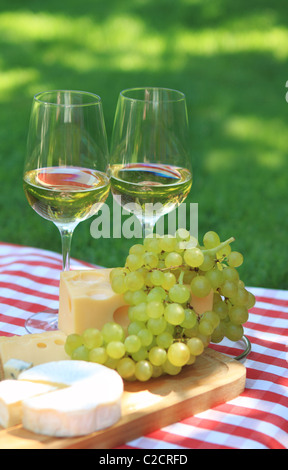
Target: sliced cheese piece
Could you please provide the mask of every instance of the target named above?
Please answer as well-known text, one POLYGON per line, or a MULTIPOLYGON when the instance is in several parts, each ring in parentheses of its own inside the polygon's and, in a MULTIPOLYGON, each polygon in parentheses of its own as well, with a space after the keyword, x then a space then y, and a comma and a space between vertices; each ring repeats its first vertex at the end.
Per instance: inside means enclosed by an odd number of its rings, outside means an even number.
POLYGON ((128 306, 124 301, 123 296, 115 293, 112 289, 109 278, 111 269, 93 269, 91 270, 80 270, 65 272, 61 272, 60 277, 59 304, 58 327, 62 331, 67 335, 74 333, 82 334, 84 330, 91 327, 101 329, 106 322, 115 321, 125 327, 128 323, 128 306))
POLYGON ((5 363, 3 367, 4 371, 4 375, 6 379, 17 379, 20 373, 26 370, 31 368, 34 364, 32 362, 28 362, 17 359, 11 358, 5 363))
POLYGON ((22 401, 30 397, 55 390, 54 386, 41 384, 15 380, 3 380, 0 384, 0 426, 5 428, 17 425, 22 422, 22 401))
POLYGON ((121 402, 123 391, 123 381, 117 372, 99 364, 82 361, 61 361, 37 366, 20 374, 19 381, 30 381, 66 387, 44 395, 42 399, 35 397, 23 401, 23 426, 27 429, 36 433, 59 437, 68 437, 82 435, 103 429, 116 423, 121 418, 121 402))
POLYGON ((0 358, 2 366, 4 378, 7 378, 5 373, 4 366, 10 359, 16 359, 37 365, 57 360, 69 359, 69 358, 64 349, 66 339, 66 335, 60 331, 50 331, 37 334, 29 334, 21 336, 4 337, 0 337, 0 358))
POLYGON ((204 312, 213 310, 213 299, 214 293, 213 288, 208 295, 202 298, 198 297, 191 293, 191 299, 190 304, 198 315, 202 315, 204 312))

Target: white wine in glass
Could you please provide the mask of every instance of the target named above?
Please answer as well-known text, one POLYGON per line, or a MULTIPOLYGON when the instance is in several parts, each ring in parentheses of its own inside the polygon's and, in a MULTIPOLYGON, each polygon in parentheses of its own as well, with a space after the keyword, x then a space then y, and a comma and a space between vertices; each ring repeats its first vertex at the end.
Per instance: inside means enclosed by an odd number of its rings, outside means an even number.
MULTIPOLYGON (((23 186, 26 197, 31 207, 42 217, 54 223, 60 231, 62 242, 63 270, 68 271, 70 267, 70 251, 73 232, 76 226, 81 222, 96 214, 107 198, 110 188, 109 178, 107 174, 108 156, 108 147, 101 98, 93 93, 69 90, 57 90, 40 93, 34 96, 31 112, 27 146, 27 154, 24 167, 23 186)), ((41 330, 52 330, 58 327, 58 313, 40 312, 27 319, 25 326, 27 331, 31 333, 41 330)))
POLYGON ((177 207, 185 200, 191 188, 192 182, 192 169, 188 141, 188 121, 185 95, 180 91, 163 88, 148 87, 123 90, 119 95, 112 134, 109 171, 112 194, 116 201, 123 207, 134 214, 141 223, 143 237, 151 235, 157 220, 177 207))

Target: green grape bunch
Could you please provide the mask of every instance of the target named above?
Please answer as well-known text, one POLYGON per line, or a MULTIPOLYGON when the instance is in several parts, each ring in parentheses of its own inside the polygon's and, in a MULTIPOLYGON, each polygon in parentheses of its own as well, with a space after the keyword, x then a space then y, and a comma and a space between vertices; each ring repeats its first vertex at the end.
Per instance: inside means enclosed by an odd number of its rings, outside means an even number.
POLYGON ((95 328, 87 329, 82 335, 72 334, 67 337, 65 349, 72 359, 85 360, 100 363, 117 370, 123 379, 145 381, 165 374, 178 375, 184 366, 193 364, 210 344, 221 342, 225 337, 234 342, 240 340, 244 334, 243 324, 248 321, 249 311, 255 304, 255 296, 247 290, 244 283, 240 278, 237 269, 243 262, 242 254, 231 249, 232 237, 222 242, 217 232, 209 231, 204 235, 202 244, 185 229, 177 229, 175 236, 167 235, 161 236, 154 234, 130 248, 124 267, 111 269, 110 280, 113 291, 122 295, 128 306, 129 323, 127 329, 114 322, 106 323, 101 331, 95 328), (211 300, 211 308, 203 312, 199 313, 193 304, 193 298, 205 300, 209 295, 211 300))

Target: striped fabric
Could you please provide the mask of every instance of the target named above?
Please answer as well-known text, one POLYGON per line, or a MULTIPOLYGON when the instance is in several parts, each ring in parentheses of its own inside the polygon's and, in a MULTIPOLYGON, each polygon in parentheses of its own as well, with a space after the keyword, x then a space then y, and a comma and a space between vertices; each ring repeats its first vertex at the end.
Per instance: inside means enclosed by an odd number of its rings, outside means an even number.
MULTIPOLYGON (((249 320, 245 326, 245 333, 252 343, 252 349, 245 363, 247 371, 246 389, 240 396, 226 403, 141 437, 123 445, 119 449, 288 449, 288 291, 259 288, 249 288, 256 297, 256 304, 250 313, 249 320)), ((0 335, 8 336, 26 334, 24 323, 30 315, 44 308, 57 308, 58 304, 59 273, 62 265, 60 254, 49 251, 1 243, 0 248, 0 335)), ((238 345, 225 343, 211 346, 221 352, 234 356, 242 352, 238 345)), ((72 269, 86 267, 88 263, 72 260, 72 269)))

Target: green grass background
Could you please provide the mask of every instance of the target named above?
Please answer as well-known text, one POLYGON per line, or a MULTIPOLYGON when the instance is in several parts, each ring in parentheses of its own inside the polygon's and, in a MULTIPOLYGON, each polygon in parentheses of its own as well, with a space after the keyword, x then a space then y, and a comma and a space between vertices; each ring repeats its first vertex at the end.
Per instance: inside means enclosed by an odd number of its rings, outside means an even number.
MULTIPOLYGON (((29 207, 22 190, 22 170, 25 153, 28 123, 33 94, 44 90, 57 88, 78 89, 94 92, 102 96, 108 139, 110 140, 115 109, 119 90, 135 86, 161 86, 179 89, 186 94, 190 126, 191 157, 194 171, 194 182, 187 202, 199 203, 199 236, 210 230, 216 230, 222 238, 235 237, 234 249, 241 251, 246 259, 239 272, 247 285, 286 289, 288 274, 287 262, 288 216, 288 105, 285 98, 288 75, 288 8, 285 0, 165 0, 52 0, 48 2, 32 0, 0 0, 0 183, 1 187, 0 210, 0 241, 8 242, 61 251, 59 232, 55 226, 41 218, 29 207)), ((92 239, 90 232, 91 219, 76 227, 72 245, 72 257, 107 266, 121 265, 135 240, 118 239, 92 239)))

